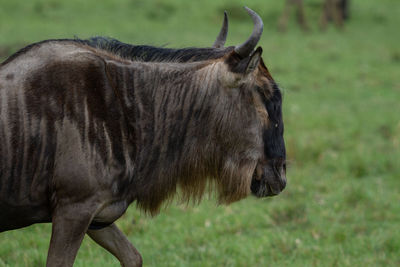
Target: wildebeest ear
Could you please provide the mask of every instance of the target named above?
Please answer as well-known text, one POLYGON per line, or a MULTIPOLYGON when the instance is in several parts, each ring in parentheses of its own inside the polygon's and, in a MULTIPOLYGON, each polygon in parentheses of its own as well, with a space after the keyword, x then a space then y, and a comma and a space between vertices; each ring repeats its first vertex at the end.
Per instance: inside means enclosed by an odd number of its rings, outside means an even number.
POLYGON ((232 54, 232 59, 234 60, 228 60, 228 63, 231 67, 231 71, 235 72, 236 73, 248 74, 255 70, 257 67, 260 61, 262 52, 262 48, 258 47, 251 55, 245 58, 240 59, 238 55, 236 53, 232 54))
POLYGON ((260 61, 262 52, 262 49, 263 48, 259 47, 250 55, 250 58, 248 62, 245 70, 245 74, 246 74, 250 73, 256 69, 260 61))

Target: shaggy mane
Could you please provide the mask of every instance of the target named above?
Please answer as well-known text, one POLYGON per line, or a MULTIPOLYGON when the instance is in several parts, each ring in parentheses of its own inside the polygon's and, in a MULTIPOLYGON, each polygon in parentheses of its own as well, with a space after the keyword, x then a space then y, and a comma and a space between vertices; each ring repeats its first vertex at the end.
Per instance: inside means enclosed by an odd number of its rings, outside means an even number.
POLYGON ((153 62, 168 62, 172 61, 177 62, 183 62, 198 61, 221 58, 228 52, 233 50, 233 47, 221 48, 196 48, 194 47, 177 49, 151 46, 145 45, 132 45, 124 43, 112 38, 104 37, 93 37, 86 40, 74 39, 74 41, 88 45, 95 48, 104 50, 126 59, 138 61, 153 62))
POLYGON ((151 46, 147 45, 133 45, 121 42, 115 39, 107 37, 94 37, 87 39, 81 39, 77 38, 73 39, 51 39, 38 42, 29 45, 19 50, 4 61, 0 66, 4 65, 35 47, 48 42, 72 42, 92 47, 97 49, 102 50, 122 58, 134 61, 153 62, 189 62, 220 58, 234 49, 234 47, 218 48, 196 48, 194 47, 177 49, 151 46))

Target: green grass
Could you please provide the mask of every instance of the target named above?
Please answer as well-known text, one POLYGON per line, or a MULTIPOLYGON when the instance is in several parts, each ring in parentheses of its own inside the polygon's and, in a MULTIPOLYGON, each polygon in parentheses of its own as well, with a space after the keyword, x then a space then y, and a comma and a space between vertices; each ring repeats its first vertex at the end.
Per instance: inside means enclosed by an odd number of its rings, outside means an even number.
MULTIPOLYGON (((306 1, 312 32, 305 34, 292 21, 286 34, 277 32, 277 20, 284 1, 254 0, 245 3, 261 14, 266 26, 260 44, 264 50, 264 58, 273 75, 284 91, 284 109, 285 135, 290 167, 288 171, 288 187, 277 197, 259 200, 252 197, 229 206, 216 206, 214 200, 204 200, 200 206, 188 207, 173 204, 154 219, 143 215, 132 205, 127 212, 117 223, 143 255, 145 266, 400 266, 400 36, 398 28, 400 24, 400 2, 396 0, 353 0, 351 18, 343 32, 331 27, 324 33, 317 28, 319 0, 306 1)), ((243 1, 234 0, 213 1, 155 0, 83 1, 30 0, 0 0, 0 56, 4 57, 25 44, 49 38, 69 38, 76 35, 82 38, 97 35, 107 35, 129 43, 163 45, 171 47, 208 46, 212 44, 221 24, 224 8, 231 15, 228 45, 233 45, 244 41, 251 32, 251 21, 242 9, 243 1)), ((0 233, 0 266, 43 266, 45 262, 51 225, 36 225, 25 229, 0 233)), ((118 261, 86 237, 76 260, 75 266, 118 266, 118 261)))

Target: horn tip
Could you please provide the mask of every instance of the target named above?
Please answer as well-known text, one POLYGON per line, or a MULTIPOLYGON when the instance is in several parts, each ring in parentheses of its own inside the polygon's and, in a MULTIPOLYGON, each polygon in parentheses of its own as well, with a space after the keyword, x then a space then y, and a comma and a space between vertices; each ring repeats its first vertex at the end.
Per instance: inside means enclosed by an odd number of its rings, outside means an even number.
POLYGON ((246 6, 244 6, 244 9, 250 14, 254 13, 256 12, 246 6))

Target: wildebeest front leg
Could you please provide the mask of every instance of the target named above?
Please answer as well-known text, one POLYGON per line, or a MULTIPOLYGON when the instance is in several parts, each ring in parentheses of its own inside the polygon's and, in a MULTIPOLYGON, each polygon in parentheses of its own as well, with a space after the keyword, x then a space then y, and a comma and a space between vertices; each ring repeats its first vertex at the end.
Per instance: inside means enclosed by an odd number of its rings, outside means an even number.
POLYGON ((49 250, 48 252, 47 265, 48 267, 59 266, 73 266, 74 261, 79 248, 86 232, 95 212, 93 205, 77 204, 75 203, 60 207, 57 207, 53 213, 52 222, 52 232, 49 250))
POLYGON ((122 266, 127 267, 133 267, 142 266, 142 258, 140 254, 136 249, 129 241, 126 237, 118 228, 115 224, 109 226, 102 229, 96 230, 88 230, 87 232, 90 237, 97 243, 103 247, 108 251, 118 258, 122 266))

